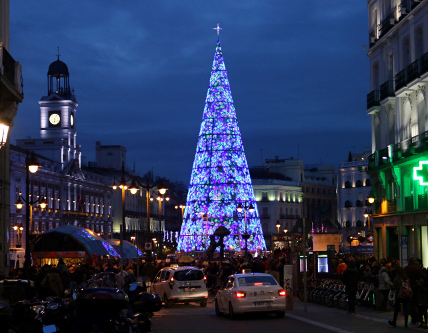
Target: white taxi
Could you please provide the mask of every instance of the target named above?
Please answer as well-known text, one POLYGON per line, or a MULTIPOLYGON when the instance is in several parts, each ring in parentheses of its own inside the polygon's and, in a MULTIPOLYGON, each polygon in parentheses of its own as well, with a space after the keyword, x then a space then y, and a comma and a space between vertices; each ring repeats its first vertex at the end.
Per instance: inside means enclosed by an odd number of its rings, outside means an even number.
POLYGON ((166 267, 160 270, 154 279, 151 285, 151 291, 157 293, 161 296, 166 308, 176 303, 182 303, 197 302, 203 307, 207 307, 208 291, 206 285, 207 279, 202 270, 196 267, 190 266, 181 266, 173 265, 170 267, 166 267))
POLYGON ((278 318, 284 318, 286 306, 286 292, 276 281, 272 275, 263 273, 247 273, 232 275, 228 277, 215 297, 215 311, 218 317, 227 313, 231 319, 235 318, 237 314, 257 312, 275 313, 278 318))

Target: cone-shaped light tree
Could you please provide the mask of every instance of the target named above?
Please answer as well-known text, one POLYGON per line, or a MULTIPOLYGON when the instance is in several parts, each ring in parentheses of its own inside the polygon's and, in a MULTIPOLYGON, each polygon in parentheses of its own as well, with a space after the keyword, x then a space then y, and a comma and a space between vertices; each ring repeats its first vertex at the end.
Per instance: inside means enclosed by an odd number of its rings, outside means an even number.
POLYGON ((225 250, 244 251, 247 242, 248 251, 265 250, 266 248, 248 167, 226 70, 222 54, 220 41, 218 39, 204 110, 191 177, 177 250, 186 252, 206 250, 210 244, 210 236, 220 227, 226 227, 231 233, 224 238, 225 250))

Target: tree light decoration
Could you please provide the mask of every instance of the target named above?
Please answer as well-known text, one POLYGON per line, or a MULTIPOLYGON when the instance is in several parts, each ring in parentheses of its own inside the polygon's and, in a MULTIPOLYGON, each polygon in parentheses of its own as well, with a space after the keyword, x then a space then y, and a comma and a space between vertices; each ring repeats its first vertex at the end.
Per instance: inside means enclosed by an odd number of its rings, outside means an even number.
POLYGON ((186 252, 206 250, 210 244, 210 237, 218 227, 225 226, 231 233, 224 238, 225 250, 245 250, 245 241, 242 236, 246 229, 249 236, 247 243, 249 251, 266 250, 266 246, 262 231, 247 162, 244 150, 224 61, 222 54, 220 41, 217 41, 216 50, 203 115, 191 177, 177 250, 186 252), (255 208, 253 212, 245 211, 238 212, 237 207, 240 202, 248 207, 252 204, 255 208), (244 217, 246 212, 246 222, 244 217))

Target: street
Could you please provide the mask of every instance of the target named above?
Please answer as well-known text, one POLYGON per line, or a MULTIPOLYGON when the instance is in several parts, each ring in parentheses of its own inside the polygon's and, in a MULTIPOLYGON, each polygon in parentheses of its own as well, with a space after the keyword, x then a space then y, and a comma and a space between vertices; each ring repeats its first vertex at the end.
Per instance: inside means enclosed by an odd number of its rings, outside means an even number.
MULTIPOLYGON (((392 309, 382 312, 362 307, 357 307, 355 315, 349 315, 346 311, 315 304, 307 304, 307 309, 305 313, 303 304, 295 297, 292 311, 288 311, 284 319, 278 319, 271 315, 254 314, 242 316, 236 320, 230 320, 227 316, 219 317, 215 315, 213 299, 209 300, 208 306, 204 309, 195 303, 175 305, 171 308, 164 308, 155 314, 152 320, 154 333, 165 333, 170 332, 179 333, 183 332, 226 333, 230 332, 263 333, 268 333, 288 331, 301 332, 338 332, 342 333, 353 332, 374 332, 378 333, 391 332, 392 327, 387 324, 387 320, 392 318, 392 309)), ((397 327, 399 331, 403 329, 403 318, 400 314, 397 327)), ((407 331, 422 331, 416 326, 410 326, 407 331)))

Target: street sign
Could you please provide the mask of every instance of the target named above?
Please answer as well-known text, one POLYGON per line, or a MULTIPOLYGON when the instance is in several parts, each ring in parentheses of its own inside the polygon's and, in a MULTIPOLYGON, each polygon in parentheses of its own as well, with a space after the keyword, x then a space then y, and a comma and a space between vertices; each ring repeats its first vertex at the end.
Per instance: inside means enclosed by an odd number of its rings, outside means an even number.
POLYGON ((145 245, 145 250, 152 250, 152 243, 150 242, 146 242, 145 245))

